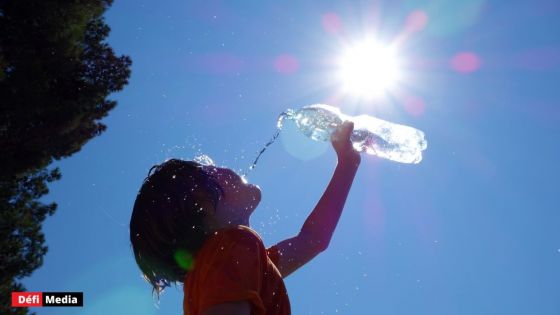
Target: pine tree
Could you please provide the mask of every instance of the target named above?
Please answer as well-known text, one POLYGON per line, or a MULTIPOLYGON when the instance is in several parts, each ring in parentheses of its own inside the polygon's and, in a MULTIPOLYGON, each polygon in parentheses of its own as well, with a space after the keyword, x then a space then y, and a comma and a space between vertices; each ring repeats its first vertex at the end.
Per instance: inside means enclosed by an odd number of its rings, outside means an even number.
POLYGON ((26 291, 19 281, 41 266, 48 248, 44 244, 45 239, 41 229, 42 222, 56 211, 56 203, 44 204, 37 200, 48 193, 47 183, 60 179, 61 175, 58 168, 49 169, 49 165, 55 160, 68 157, 77 152, 92 138, 101 134, 107 128, 101 121, 117 103, 108 98, 111 93, 119 91, 129 82, 131 59, 127 56, 117 56, 105 41, 111 29, 104 23, 103 14, 112 5, 112 0, 0 0, 0 241, 0 314, 27 314, 28 310, 24 308, 11 308, 11 291, 26 291))

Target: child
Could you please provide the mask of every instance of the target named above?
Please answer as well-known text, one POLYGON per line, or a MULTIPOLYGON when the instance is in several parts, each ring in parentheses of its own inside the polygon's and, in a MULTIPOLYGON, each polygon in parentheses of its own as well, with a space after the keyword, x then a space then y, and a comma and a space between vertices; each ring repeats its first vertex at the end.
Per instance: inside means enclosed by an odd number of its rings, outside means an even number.
POLYGON ((262 239, 249 225, 249 217, 260 201, 261 195, 259 187, 245 182, 233 170, 174 159, 152 167, 136 198, 130 224, 130 237, 136 261, 144 276, 158 296, 172 282, 184 282, 184 299, 183 306, 185 315, 281 315, 290 314, 290 305, 283 279, 327 248, 338 221, 360 161, 360 154, 353 149, 349 139, 353 129, 353 123, 345 122, 332 134, 331 141, 338 157, 338 162, 332 178, 323 195, 303 225, 298 235, 265 249, 262 239))

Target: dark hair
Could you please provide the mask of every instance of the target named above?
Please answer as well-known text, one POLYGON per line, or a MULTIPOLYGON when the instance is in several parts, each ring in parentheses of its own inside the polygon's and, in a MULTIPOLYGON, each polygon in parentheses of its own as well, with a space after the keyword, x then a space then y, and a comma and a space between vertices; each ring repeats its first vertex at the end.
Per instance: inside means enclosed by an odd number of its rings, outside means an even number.
POLYGON ((153 166, 149 171, 136 197, 130 222, 130 238, 136 262, 143 274, 143 278, 153 286, 152 293, 156 293, 158 298, 165 288, 169 287, 171 283, 183 282, 186 275, 194 266, 194 256, 208 237, 208 232, 203 221, 210 207, 214 211, 223 194, 221 187, 205 172, 201 164, 191 161, 186 161, 178 159, 170 159, 161 164, 153 166))

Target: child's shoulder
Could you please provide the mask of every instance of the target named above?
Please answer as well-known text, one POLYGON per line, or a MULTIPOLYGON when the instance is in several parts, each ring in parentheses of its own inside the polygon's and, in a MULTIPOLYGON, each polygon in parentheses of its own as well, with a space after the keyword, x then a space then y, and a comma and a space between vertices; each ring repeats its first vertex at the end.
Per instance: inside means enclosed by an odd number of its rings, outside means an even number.
POLYGON ((260 236, 256 231, 249 227, 244 225, 238 225, 234 227, 229 227, 229 228, 218 231, 218 235, 221 234, 223 238, 236 241, 242 243, 263 244, 263 241, 260 236))
POLYGON ((216 259, 219 257, 226 257, 243 255, 247 251, 254 253, 265 253, 265 248, 262 240, 256 231, 247 226, 239 225, 239 226, 223 228, 215 232, 210 239, 206 241, 203 247, 197 255, 199 258, 208 257, 206 259, 216 259), (221 255, 216 255, 218 253, 221 255))

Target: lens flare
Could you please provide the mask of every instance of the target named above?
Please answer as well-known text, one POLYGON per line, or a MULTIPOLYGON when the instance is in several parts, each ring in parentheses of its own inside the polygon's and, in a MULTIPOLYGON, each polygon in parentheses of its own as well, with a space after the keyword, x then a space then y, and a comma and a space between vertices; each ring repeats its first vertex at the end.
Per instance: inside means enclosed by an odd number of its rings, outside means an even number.
POLYGON ((296 72, 299 68, 299 62, 297 58, 289 54, 284 54, 275 58, 274 63, 274 67, 277 72, 283 74, 291 74, 296 72))
POLYGON ((457 72, 465 74, 466 73, 471 73, 476 71, 480 68, 481 64, 480 57, 476 54, 472 52, 462 52, 455 55, 451 60, 451 68, 457 72))
POLYGON ((191 270, 194 266, 194 259, 192 255, 187 251, 182 249, 180 249, 175 252, 174 256, 175 260, 180 267, 186 270, 191 270))
POLYGON ((416 10, 416 11, 411 12, 407 18, 405 26, 405 30, 411 32, 416 32, 420 31, 425 28, 428 22, 428 17, 425 11, 420 10, 416 10))
POLYGON ((403 104, 406 111, 410 114, 414 116, 419 116, 423 114, 425 110, 425 103, 423 99, 419 97, 415 96, 407 96, 404 100, 403 104))
POLYGON ((341 32, 342 26, 342 22, 339 16, 335 13, 330 12, 325 14, 324 14, 322 18, 322 25, 325 31, 330 34, 338 34, 341 32))

